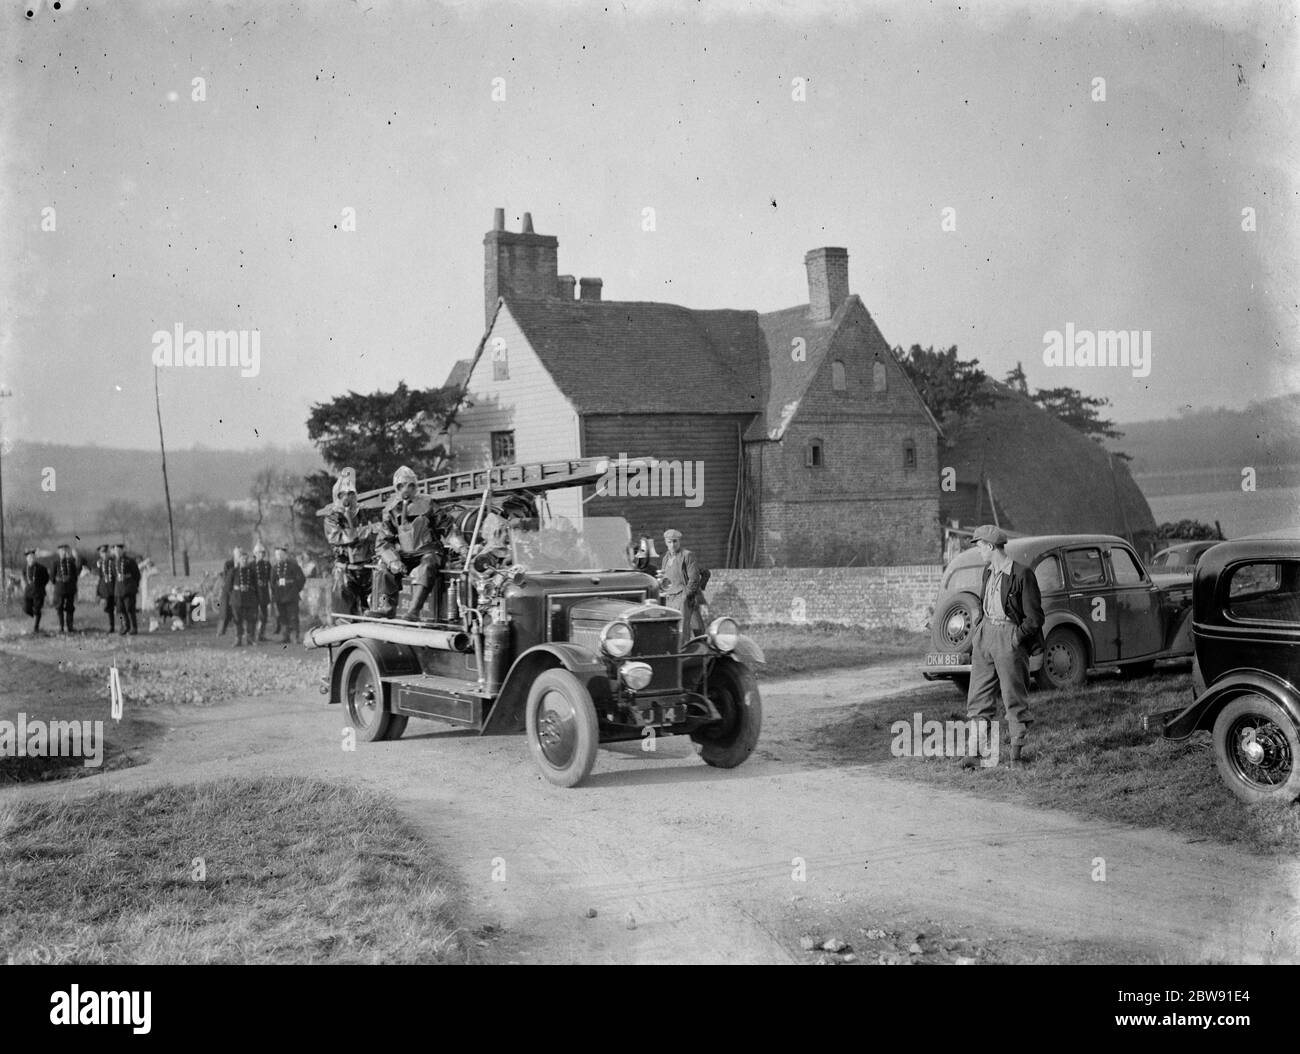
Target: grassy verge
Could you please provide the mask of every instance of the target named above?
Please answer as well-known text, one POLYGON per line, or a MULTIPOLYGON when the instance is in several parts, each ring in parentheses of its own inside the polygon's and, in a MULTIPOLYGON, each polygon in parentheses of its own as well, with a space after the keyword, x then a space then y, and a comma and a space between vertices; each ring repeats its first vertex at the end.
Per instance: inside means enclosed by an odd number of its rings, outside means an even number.
POLYGON ((1300 805, 1247 805, 1235 797, 1219 778, 1208 736, 1199 734, 1181 743, 1168 742, 1142 728, 1142 713, 1183 706, 1191 699, 1189 675, 1161 670, 1151 677, 1130 681, 1100 678, 1077 692, 1032 692, 1031 764, 1010 768, 1005 763, 989 769, 962 770, 957 759, 893 757, 891 725, 897 720, 911 723, 916 712, 926 720, 965 719, 961 697, 929 689, 897 695, 867 708, 836 712, 838 717, 811 730, 810 749, 824 764, 875 763, 904 778, 997 798, 1066 810, 1091 817, 1171 830, 1269 853, 1300 853, 1300 805))
POLYGON ((20 963, 440 963, 464 961, 456 898, 447 868, 429 861, 428 851, 385 800, 369 793, 319 781, 267 778, 175 786, 71 802, 19 803, 0 812, 0 959, 20 963))
POLYGON ((745 626, 742 631, 757 642, 764 652, 766 663, 758 669, 763 678, 787 677, 803 673, 815 673, 836 668, 862 667, 909 657, 920 659, 927 647, 927 635, 900 629, 869 630, 826 623, 815 623, 806 625, 758 624, 745 626))

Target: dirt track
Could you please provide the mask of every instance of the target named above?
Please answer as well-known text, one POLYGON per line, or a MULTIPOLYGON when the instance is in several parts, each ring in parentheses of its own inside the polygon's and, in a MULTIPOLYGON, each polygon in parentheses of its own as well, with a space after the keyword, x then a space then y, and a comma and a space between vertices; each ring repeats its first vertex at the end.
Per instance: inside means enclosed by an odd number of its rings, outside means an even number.
POLYGON ((758 754, 737 771, 714 771, 697 760, 688 740, 660 739, 653 754, 634 744, 601 750, 591 781, 577 790, 554 789, 536 774, 522 737, 484 738, 414 721, 401 741, 341 750, 342 714, 313 693, 224 704, 205 711, 154 712, 164 729, 147 764, 86 780, 6 790, 2 796, 101 793, 105 785, 126 787, 237 774, 295 774, 355 779, 393 794, 427 839, 460 868, 474 924, 501 928, 480 957, 517 961, 648 962, 806 962, 797 945, 797 920, 849 913, 878 918, 925 917, 947 926, 1016 937, 1050 947, 1087 942, 1098 961, 1300 962, 1300 863, 1257 858, 1207 842, 982 799, 885 776, 874 767, 815 764, 796 737, 802 713, 917 686, 909 663, 765 685, 765 729, 758 754), (1090 879, 1096 857, 1106 860, 1107 881, 1090 879), (806 881, 795 880, 796 857, 804 863, 806 881))

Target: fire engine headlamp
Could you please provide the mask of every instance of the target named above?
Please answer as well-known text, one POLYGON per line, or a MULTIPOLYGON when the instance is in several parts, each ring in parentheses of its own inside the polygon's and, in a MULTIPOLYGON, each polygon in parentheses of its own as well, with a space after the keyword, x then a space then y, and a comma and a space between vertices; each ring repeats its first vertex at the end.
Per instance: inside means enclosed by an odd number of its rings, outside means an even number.
POLYGON ((642 690, 650 684, 653 673, 649 664, 642 662, 627 662, 620 667, 620 677, 629 689, 636 691, 642 690))
POLYGON ((600 635, 600 645, 605 654, 613 658, 622 658, 630 654, 633 646, 633 633, 629 624, 621 621, 616 621, 605 626, 600 635))
POLYGON ((722 652, 732 652, 737 645, 740 634, 738 624, 732 619, 728 617, 722 617, 713 621, 708 629, 707 636, 713 647, 722 652))

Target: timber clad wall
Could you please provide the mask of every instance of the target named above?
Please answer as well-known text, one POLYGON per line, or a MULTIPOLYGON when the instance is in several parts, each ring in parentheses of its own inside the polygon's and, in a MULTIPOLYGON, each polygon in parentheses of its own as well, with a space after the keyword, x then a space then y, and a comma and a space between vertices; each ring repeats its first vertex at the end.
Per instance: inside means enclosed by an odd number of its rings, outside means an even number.
POLYGON ((781 568, 714 571, 707 593, 711 617, 729 615, 741 622, 743 633, 746 624, 824 622, 873 628, 900 627, 917 631, 925 629, 943 570, 938 564, 887 567, 781 568))
MULTIPOLYGON (((503 305, 466 384, 472 405, 462 409, 457 418, 459 426, 452 440, 454 470, 481 468, 491 457, 491 432, 513 431, 519 460, 532 462, 580 457, 576 411, 556 385, 507 308, 503 305), (494 341, 499 337, 505 340, 506 379, 495 380, 494 341)), ((577 488, 549 493, 548 499, 552 512, 579 522, 582 506, 577 488)))
POLYGON ((662 554, 664 530, 674 526, 684 534, 684 547, 695 552, 709 568, 721 567, 725 562, 738 476, 739 448, 738 430, 749 425, 748 415, 583 415, 583 456, 654 456, 664 461, 703 462, 702 504, 694 508, 686 507, 686 497, 594 497, 585 505, 589 516, 622 516, 629 522, 634 538, 643 531, 653 537, 662 554))

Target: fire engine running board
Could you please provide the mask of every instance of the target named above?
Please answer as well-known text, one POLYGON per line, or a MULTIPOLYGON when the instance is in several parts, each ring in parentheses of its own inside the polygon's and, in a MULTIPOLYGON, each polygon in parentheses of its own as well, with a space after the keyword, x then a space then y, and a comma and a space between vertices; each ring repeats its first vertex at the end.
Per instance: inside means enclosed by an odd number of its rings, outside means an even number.
POLYGON ((393 712, 438 720, 481 731, 493 697, 480 686, 459 679, 426 674, 415 675, 388 677, 383 679, 391 688, 390 700, 393 712))

